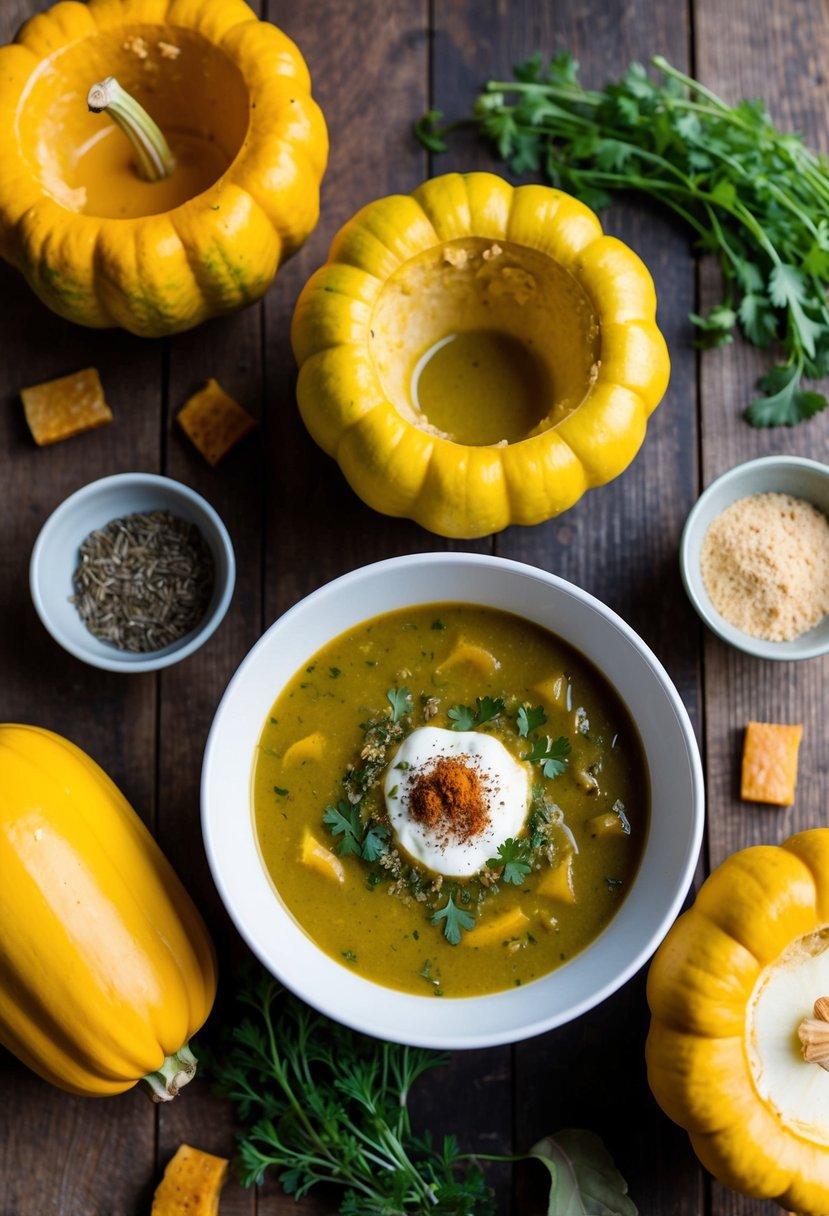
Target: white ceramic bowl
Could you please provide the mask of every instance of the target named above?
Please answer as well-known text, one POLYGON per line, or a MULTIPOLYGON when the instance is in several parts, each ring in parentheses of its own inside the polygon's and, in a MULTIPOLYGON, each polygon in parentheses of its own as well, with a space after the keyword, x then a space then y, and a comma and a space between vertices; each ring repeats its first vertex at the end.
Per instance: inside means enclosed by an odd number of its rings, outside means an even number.
POLYGON ((146 473, 124 473, 104 478, 86 485, 64 500, 45 522, 34 545, 30 562, 30 588, 36 611, 49 633, 69 653, 93 666, 112 671, 139 673, 167 667, 192 654, 214 633, 228 609, 235 583, 235 560, 232 544, 225 525, 210 504, 192 489, 167 477, 146 473), (80 543, 94 530, 129 514, 161 509, 197 525, 214 558, 215 582, 212 598, 198 627, 168 646, 152 652, 132 653, 97 639, 83 623, 70 597, 74 594, 73 575, 78 564, 80 543))
POLYGON ((485 1046, 521 1040, 573 1019, 611 994, 645 963, 673 922, 691 881, 703 829, 703 781, 697 745, 684 705, 660 663, 636 634, 604 604, 566 581, 527 565, 477 554, 437 553, 394 558, 355 571, 329 583, 293 607, 262 636, 233 677, 218 708, 207 743, 202 776, 202 823, 208 857, 216 885, 239 931, 267 968, 298 996, 332 1018, 376 1037, 411 1044, 453 1049, 485 1046), (265 870, 256 841, 252 803, 252 776, 256 744, 276 696, 301 664, 330 639, 365 619, 406 606, 450 601, 477 603, 517 613, 554 631, 591 659, 620 693, 639 729, 649 768, 652 802, 649 831, 640 870, 619 912, 595 941, 558 970, 525 986, 487 996, 439 1000, 397 992, 360 977, 318 949, 282 904, 265 870))
POLYGON ((737 500, 767 492, 784 493, 810 502, 829 516, 829 466, 812 460, 791 456, 779 455, 759 458, 736 466, 722 474, 705 489, 687 517, 680 543, 680 563, 682 579, 689 599, 706 625, 723 640, 738 649, 760 658, 791 661, 811 658, 829 652, 829 615, 812 629, 791 641, 770 641, 752 636, 730 624, 714 607, 705 588, 700 571, 700 554, 705 533, 712 521, 737 500))

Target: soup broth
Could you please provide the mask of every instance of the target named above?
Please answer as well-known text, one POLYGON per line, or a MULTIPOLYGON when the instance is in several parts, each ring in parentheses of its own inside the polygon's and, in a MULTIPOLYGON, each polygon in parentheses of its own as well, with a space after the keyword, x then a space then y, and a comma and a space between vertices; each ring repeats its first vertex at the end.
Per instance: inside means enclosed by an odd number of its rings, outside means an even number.
POLYGON ((254 772, 254 815, 261 855, 279 896, 306 933, 337 962, 384 986, 426 996, 466 997, 523 985, 560 966, 587 945, 613 917, 634 878, 647 832, 649 795, 646 765, 635 725, 612 687, 588 660, 546 630, 509 613, 473 605, 431 604, 379 616, 348 631, 309 658, 280 694, 261 733, 254 772), (526 807, 505 837, 497 831, 504 800, 488 803, 492 841, 474 874, 457 874, 452 843, 474 830, 448 801, 435 863, 425 864, 399 843, 394 812, 407 799, 411 816, 424 801, 415 795, 444 772, 466 780, 452 785, 466 797, 507 788, 495 761, 480 758, 478 770, 463 749, 501 756, 526 789, 526 807), (410 762, 419 739, 433 741, 432 760, 410 762))

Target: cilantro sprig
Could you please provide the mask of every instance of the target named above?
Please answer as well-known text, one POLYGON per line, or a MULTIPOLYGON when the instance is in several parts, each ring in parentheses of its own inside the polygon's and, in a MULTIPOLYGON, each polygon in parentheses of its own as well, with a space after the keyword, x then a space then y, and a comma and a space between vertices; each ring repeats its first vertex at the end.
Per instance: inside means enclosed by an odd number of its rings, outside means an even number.
POLYGON ((566 769, 571 746, 568 740, 564 736, 553 740, 548 736, 535 737, 531 742, 530 751, 521 758, 527 761, 540 763, 545 777, 552 779, 561 775, 566 769))
POLYGON ((431 923, 437 926, 442 920, 444 936, 451 945, 459 945, 463 932, 473 929, 476 918, 455 904, 453 897, 450 893, 446 904, 435 911, 431 918, 431 923))
POLYGON ((406 687, 399 688, 393 687, 387 691, 386 696, 392 710, 392 722, 396 723, 412 712, 412 697, 411 690, 406 687))
POLYGON ((547 723, 547 716, 542 706, 530 707, 521 705, 518 710, 516 717, 517 730, 520 737, 528 737, 530 733, 538 729, 547 723))
POLYGON ((448 716, 452 723, 451 729, 458 731, 470 731, 498 717, 504 709, 504 701, 501 697, 493 698, 487 696, 476 698, 476 704, 475 708, 465 705, 456 705, 449 708, 448 716))
POLYGON ((496 857, 488 859, 487 864, 490 868, 503 870, 502 875, 503 880, 509 884, 520 885, 531 871, 533 850, 530 840, 509 838, 501 844, 498 848, 496 857))
POLYGON ((340 836, 338 851, 341 856, 354 855, 369 861, 375 861, 388 850, 390 834, 388 828, 371 820, 364 821, 360 812, 359 805, 350 803, 344 799, 340 799, 336 805, 326 806, 323 816, 323 822, 335 837, 340 836))
POLYGON ((826 160, 808 149, 799 135, 776 130, 762 100, 742 101, 732 108, 708 89, 657 55, 650 61, 662 75, 657 81, 637 62, 602 90, 586 90, 578 81, 578 62, 566 51, 545 62, 539 53, 516 68, 513 81, 489 81, 477 99, 473 116, 443 125, 438 110, 425 115, 415 126, 420 139, 433 153, 446 150, 446 136, 457 126, 474 125, 516 174, 537 173, 601 211, 616 190, 636 191, 669 207, 690 227, 700 251, 717 255, 723 276, 723 299, 704 316, 690 314, 704 348, 730 343, 738 326, 751 344, 762 348, 779 341, 785 358, 758 381, 761 392, 743 414, 753 426, 792 426, 827 408, 825 394, 804 389, 802 381, 829 375, 829 171, 826 160))

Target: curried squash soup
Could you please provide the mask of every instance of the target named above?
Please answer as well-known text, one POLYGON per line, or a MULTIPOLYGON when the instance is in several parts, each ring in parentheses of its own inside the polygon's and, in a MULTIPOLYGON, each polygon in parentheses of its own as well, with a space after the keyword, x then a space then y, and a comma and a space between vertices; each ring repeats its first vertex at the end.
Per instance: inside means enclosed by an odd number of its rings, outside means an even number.
POLYGON ((307 660, 278 697, 259 740, 254 776, 254 819, 261 854, 279 896, 306 933, 333 958, 379 984, 421 995, 456 997, 484 994, 527 983, 561 965, 593 940, 618 909, 636 873, 647 831, 649 800, 647 770, 636 728, 615 691, 593 665, 567 644, 539 626, 500 610, 454 603, 425 605, 379 616, 341 635, 307 660))

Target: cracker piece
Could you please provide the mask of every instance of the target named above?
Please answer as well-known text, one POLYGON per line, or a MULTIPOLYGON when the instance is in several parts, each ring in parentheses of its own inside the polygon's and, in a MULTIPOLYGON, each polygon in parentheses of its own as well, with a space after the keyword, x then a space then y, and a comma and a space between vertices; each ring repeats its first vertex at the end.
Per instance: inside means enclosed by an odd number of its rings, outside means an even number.
POLYGON ((177 421, 197 449, 212 466, 216 466, 233 447, 258 424, 256 420, 237 402, 225 392, 214 378, 210 378, 204 387, 189 398, 177 416, 177 421))
POLYGON ((742 800, 769 803, 782 806, 790 805, 794 802, 798 765, 798 752, 803 730, 802 725, 785 725, 750 721, 746 729, 744 743, 741 780, 741 796, 742 800))
POLYGON ((106 402, 98 371, 95 367, 22 389, 20 393, 28 426, 37 445, 41 446, 65 439, 111 422, 113 415, 106 402))
POLYGON ((163 1177, 154 1194, 150 1216, 217 1216, 219 1209, 219 1195, 227 1177, 228 1165, 227 1159, 211 1155, 182 1143, 166 1166, 163 1177))

